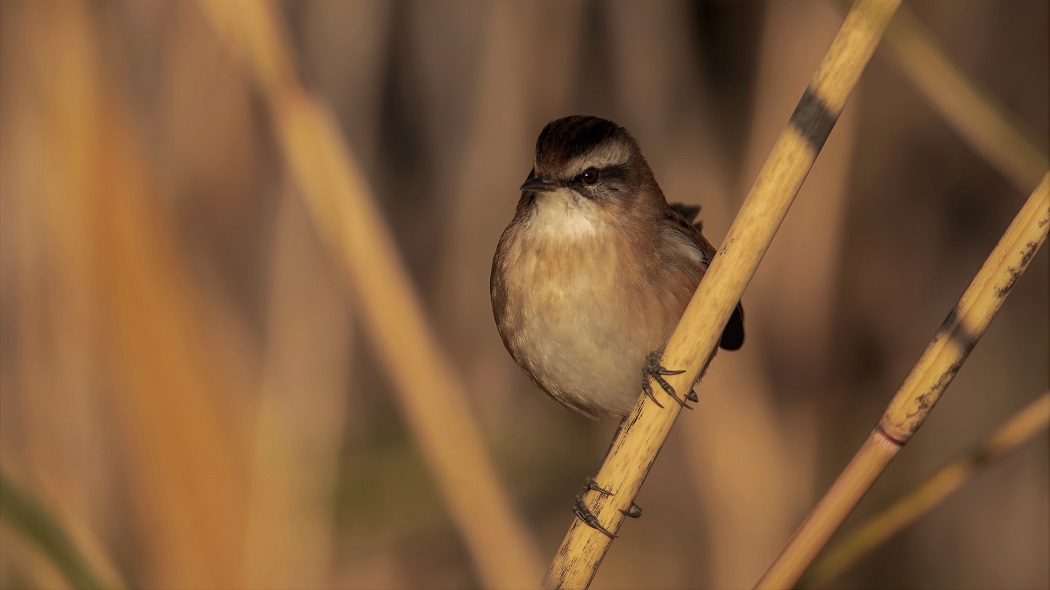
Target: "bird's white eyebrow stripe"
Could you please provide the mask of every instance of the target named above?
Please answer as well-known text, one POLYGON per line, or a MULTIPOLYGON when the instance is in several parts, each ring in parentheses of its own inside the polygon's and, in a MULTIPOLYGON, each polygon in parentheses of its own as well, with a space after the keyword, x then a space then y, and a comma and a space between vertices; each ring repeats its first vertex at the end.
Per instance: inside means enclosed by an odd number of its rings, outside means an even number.
MULTIPOLYGON (((631 146, 618 141, 607 141, 600 143, 584 153, 573 157, 561 171, 567 178, 574 178, 588 168, 594 168, 603 169, 616 166, 628 166, 633 151, 631 146)), ((533 170, 540 167, 538 162, 539 152, 533 158, 533 170)))
POLYGON ((616 166, 623 166, 627 164, 631 154, 621 146, 617 144, 611 145, 604 145, 597 149, 593 150, 582 156, 575 158, 569 170, 571 170, 570 177, 575 176, 588 168, 594 167, 600 169, 616 166))

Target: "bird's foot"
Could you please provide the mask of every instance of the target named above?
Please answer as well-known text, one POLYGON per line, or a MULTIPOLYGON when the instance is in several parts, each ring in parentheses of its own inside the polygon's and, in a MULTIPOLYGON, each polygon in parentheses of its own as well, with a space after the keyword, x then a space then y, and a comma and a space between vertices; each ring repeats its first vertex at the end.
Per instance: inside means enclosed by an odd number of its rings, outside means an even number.
MULTIPOLYGON (((643 371, 642 388, 644 393, 658 406, 662 408, 663 406, 655 397, 650 383, 650 379, 654 381, 671 397, 684 408, 693 409, 687 404, 685 399, 680 398, 673 387, 667 382, 664 376, 682 374, 685 370, 668 370, 660 364, 660 357, 663 351, 659 349, 653 351, 647 356, 643 371)), ((691 401, 699 401, 691 391, 685 398, 691 401)))
MULTIPOLYGON (((612 492, 599 486, 593 478, 588 477, 582 490, 576 495, 573 510, 574 515, 587 525, 603 533, 611 539, 615 539, 618 536, 610 531, 601 524, 585 502, 585 497, 588 492, 595 491, 607 495, 612 495, 612 492)), ((633 502, 631 507, 624 515, 631 516, 628 512, 637 507, 633 502)), ((639 508, 635 517, 640 516, 641 512, 639 508)))
POLYGON ((632 518, 640 518, 642 514, 642 510, 640 506, 633 502, 627 510, 620 509, 620 512, 626 516, 632 518))

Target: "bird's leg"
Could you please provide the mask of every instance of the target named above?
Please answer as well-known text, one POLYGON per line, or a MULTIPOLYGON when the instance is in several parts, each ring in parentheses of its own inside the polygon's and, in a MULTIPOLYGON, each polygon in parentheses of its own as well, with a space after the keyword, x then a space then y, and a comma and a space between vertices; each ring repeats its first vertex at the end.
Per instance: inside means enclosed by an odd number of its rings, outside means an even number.
MULTIPOLYGON (((574 515, 586 524, 612 538, 617 536, 604 527, 586 504, 585 497, 589 491, 596 491, 603 494, 612 495, 612 492, 598 485, 594 478, 588 477, 582 490, 576 495, 573 510, 574 515)), ((642 509, 633 501, 627 510, 620 509, 621 513, 630 518, 639 518, 642 514, 642 509)), ((614 444, 625 424, 623 419, 618 426, 607 453, 611 451, 614 444)))
POLYGON ((650 379, 654 380, 670 396, 684 408, 692 409, 683 399, 678 396, 675 390, 664 378, 664 376, 684 373, 686 371, 680 370, 668 370, 660 364, 660 357, 662 354, 662 349, 658 349, 651 352, 646 358, 646 362, 643 369, 642 390, 655 403, 660 407, 664 407, 654 397, 650 379))
POLYGON ((592 477, 588 477, 582 490, 576 495, 573 510, 574 515, 586 524, 608 536, 611 539, 617 538, 616 535, 604 527, 586 504, 585 497, 588 492, 593 490, 606 495, 612 495, 612 492, 599 486, 592 477))
MULTIPOLYGON (((609 539, 616 539, 616 535, 610 530, 604 527, 597 519, 585 501, 588 491, 592 490, 612 496, 612 492, 597 484, 593 478, 587 478, 587 482, 582 490, 576 494, 576 500, 572 506, 572 513, 585 524, 594 529, 599 530, 606 534, 609 539)), ((642 518, 642 507, 633 502, 629 505, 625 511, 622 507, 618 512, 632 519, 642 518)))
MULTIPOLYGON (((585 502, 585 497, 588 492, 593 490, 606 495, 612 495, 612 492, 599 486, 593 478, 588 477, 582 490, 576 495, 573 510, 574 515, 586 524, 608 536, 611 540, 618 537, 602 525, 590 509, 585 502)), ((619 511, 626 516, 632 518, 639 518, 642 514, 642 508, 633 501, 626 511, 622 509, 619 511)))
MULTIPOLYGON (((575 497, 573 512, 581 521, 611 538, 618 537, 603 526, 585 503, 585 496, 590 491, 595 491, 608 495, 613 495, 611 491, 599 486, 594 478, 588 477, 583 488, 575 497)), ((628 509, 619 511, 629 518, 639 518, 642 513, 642 508, 632 501, 628 509)), ((614 444, 625 424, 625 420, 622 420, 616 430, 607 453, 611 451, 614 444)))

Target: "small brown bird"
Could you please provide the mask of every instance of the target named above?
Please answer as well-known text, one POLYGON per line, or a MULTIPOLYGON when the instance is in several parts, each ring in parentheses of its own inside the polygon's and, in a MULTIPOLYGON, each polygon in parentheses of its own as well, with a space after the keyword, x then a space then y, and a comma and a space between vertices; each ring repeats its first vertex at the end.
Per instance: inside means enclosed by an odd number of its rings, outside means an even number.
MULTIPOLYGON (((494 257, 490 286, 493 311, 500 336, 514 360, 539 387, 565 406, 595 419, 602 415, 623 418, 634 408, 640 388, 653 399, 650 379, 657 381, 678 403, 685 403, 662 377, 674 373, 659 366, 659 355, 717 251, 691 223, 699 208, 668 204, 636 142, 627 130, 610 121, 590 116, 571 116, 549 122, 537 139, 533 168, 523 185, 515 216, 502 235, 494 257)), ((722 334, 720 347, 730 350, 739 349, 744 338, 742 306, 737 306, 722 334)))

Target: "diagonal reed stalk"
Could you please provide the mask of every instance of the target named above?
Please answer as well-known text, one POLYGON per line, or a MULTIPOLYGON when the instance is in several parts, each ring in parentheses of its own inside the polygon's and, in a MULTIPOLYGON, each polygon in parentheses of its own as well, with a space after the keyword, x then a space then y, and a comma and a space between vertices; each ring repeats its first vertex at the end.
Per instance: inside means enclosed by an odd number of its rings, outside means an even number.
POLYGON ((999 458, 1018 449, 1021 445, 1045 430, 1050 422, 1050 390, 1019 411, 985 440, 960 455, 912 491, 854 530, 844 539, 832 547, 804 576, 801 587, 822 587, 846 570, 874 548, 917 520, 981 472, 982 468, 999 458))
MULTIPOLYGON (((915 15, 904 5, 888 28, 884 44, 905 77, 911 81, 930 104, 978 153, 1016 186, 1023 190, 1035 183, 1047 168, 1048 157, 1005 110, 964 75, 950 60, 915 15)), ((893 535, 919 518, 978 473, 978 468, 1011 451, 1047 426, 1050 392, 1021 411, 989 438, 944 468, 905 497, 855 530, 832 548, 803 577, 802 586, 822 586, 893 535)))
POLYGON ((393 240, 355 162, 341 138, 338 125, 327 108, 303 89, 294 71, 293 58, 269 4, 257 1, 199 0, 219 36, 226 40, 243 61, 264 92, 285 165, 300 191, 318 233, 347 273, 358 318, 391 384, 398 404, 462 535, 484 586, 492 588, 517 588, 533 583, 541 565, 526 528, 500 483, 460 379, 445 355, 425 316, 423 306, 398 255, 393 240))
POLYGON ((1046 238, 1050 219, 1050 174, 1046 174, 1026 202, 957 304, 950 312, 931 342, 892 400, 877 426, 831 488, 790 539, 784 550, 757 584, 756 588, 788 588, 794 584, 890 462, 921 426, 1046 238))
MULTIPOLYGON (((678 391, 688 391, 715 350, 719 335, 761 260, 878 43, 901 0, 861 0, 850 10, 813 78, 767 160, 711 266, 667 344, 662 365, 686 371, 667 379, 678 391)), ((609 530, 616 532, 645 478, 682 408, 674 403, 661 408, 642 397, 621 426, 596 480, 612 494, 589 493, 586 500, 599 521, 609 530)), ((613 539, 575 519, 544 578, 545 588, 585 588, 590 584, 613 539)))

